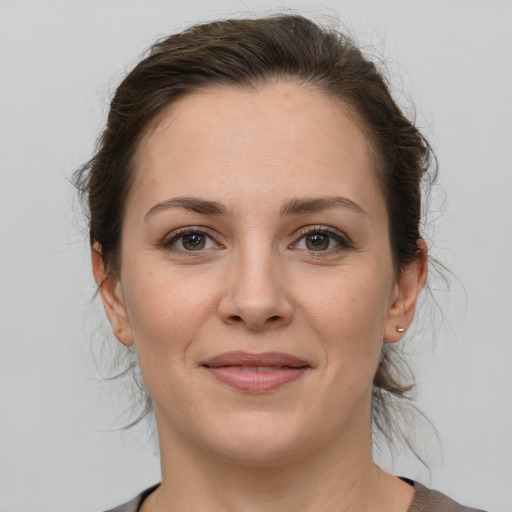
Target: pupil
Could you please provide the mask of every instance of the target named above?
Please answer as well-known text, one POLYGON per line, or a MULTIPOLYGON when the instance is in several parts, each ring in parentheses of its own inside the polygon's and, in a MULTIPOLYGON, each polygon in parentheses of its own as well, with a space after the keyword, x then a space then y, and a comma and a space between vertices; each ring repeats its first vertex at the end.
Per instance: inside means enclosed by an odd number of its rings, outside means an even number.
POLYGON ((321 235, 316 234, 318 235, 312 235, 311 241, 313 245, 317 246, 321 245, 324 241, 324 237, 321 235))
POLYGON ((196 245, 200 243, 200 239, 199 235, 190 235, 187 241, 192 245, 196 245))
POLYGON ((321 234, 315 234, 310 236, 306 240, 306 244, 309 249, 314 250, 323 250, 328 248, 329 244, 329 240, 328 236, 321 234))
POLYGON ((195 250, 202 249, 205 244, 204 236, 199 234, 190 234, 192 235, 187 235, 183 240, 184 247, 188 249, 195 250))

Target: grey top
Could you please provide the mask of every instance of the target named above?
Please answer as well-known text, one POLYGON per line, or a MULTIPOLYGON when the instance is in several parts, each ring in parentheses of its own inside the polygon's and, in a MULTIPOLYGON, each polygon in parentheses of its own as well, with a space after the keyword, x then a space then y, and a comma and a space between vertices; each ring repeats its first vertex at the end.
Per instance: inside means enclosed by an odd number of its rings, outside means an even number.
MULTIPOLYGON (((419 483, 404 479, 404 480, 413 485, 415 490, 414 497, 408 512, 484 512, 484 511, 462 506, 445 495, 437 491, 429 489, 419 483)), ((157 488, 159 483, 143 492, 128 502, 124 504, 109 510, 105 512, 139 512, 143 502, 147 496, 157 488)))

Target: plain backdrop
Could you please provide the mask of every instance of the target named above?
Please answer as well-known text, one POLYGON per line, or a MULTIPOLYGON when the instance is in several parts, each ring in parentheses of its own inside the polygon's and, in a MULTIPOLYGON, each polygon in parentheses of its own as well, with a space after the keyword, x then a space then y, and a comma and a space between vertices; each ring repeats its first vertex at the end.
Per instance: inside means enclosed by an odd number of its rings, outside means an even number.
MULTIPOLYGON (((395 81, 397 99, 410 113, 413 100, 418 120, 439 156, 441 193, 436 194, 429 229, 435 228, 433 251, 455 274, 450 291, 435 294, 445 321, 430 323, 428 309, 421 333, 413 345, 411 362, 418 375, 418 403, 440 432, 440 446, 427 431, 420 430, 417 441, 431 462, 429 471, 404 450, 397 449, 393 460, 385 452, 378 456, 385 467, 434 487, 467 504, 494 512, 512 512, 512 169, 512 35, 512 2, 503 0, 282 1, 234 0, 129 0, 47 1, 0 0, 0 510, 4 512, 98 512, 128 499, 159 479, 158 454, 150 426, 144 425, 127 434, 118 430, 131 388, 100 381, 95 359, 110 358, 109 349, 99 356, 92 347, 104 338, 103 314, 94 296, 84 224, 69 177, 92 153, 95 140, 105 120, 109 98, 122 76, 156 38, 194 23, 219 17, 272 12, 280 8, 295 9, 318 20, 337 16, 369 51, 388 64, 395 81)), ((440 310, 429 306, 438 320, 440 310)))

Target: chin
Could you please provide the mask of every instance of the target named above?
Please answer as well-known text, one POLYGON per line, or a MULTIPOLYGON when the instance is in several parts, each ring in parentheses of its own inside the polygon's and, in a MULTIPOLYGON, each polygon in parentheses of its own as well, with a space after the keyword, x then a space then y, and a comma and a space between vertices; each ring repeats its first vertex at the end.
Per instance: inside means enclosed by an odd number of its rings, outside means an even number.
POLYGON ((275 413, 259 413, 246 414, 229 422, 229 425, 221 426, 205 434, 205 440, 211 450, 222 458, 241 464, 254 465, 279 464, 290 461, 304 450, 304 430, 295 422, 286 422, 275 413))

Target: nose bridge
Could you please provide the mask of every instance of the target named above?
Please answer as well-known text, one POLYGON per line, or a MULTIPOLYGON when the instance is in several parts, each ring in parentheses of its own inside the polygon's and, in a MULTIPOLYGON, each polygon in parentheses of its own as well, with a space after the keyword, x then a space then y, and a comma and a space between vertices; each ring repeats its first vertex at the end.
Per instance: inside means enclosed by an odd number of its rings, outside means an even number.
POLYGON ((261 237, 241 241, 233 251, 224 295, 221 302, 221 314, 224 320, 230 323, 243 323, 249 328, 254 330, 285 325, 290 322, 292 311, 291 304, 287 297, 282 265, 279 255, 272 245, 270 240, 261 237))

